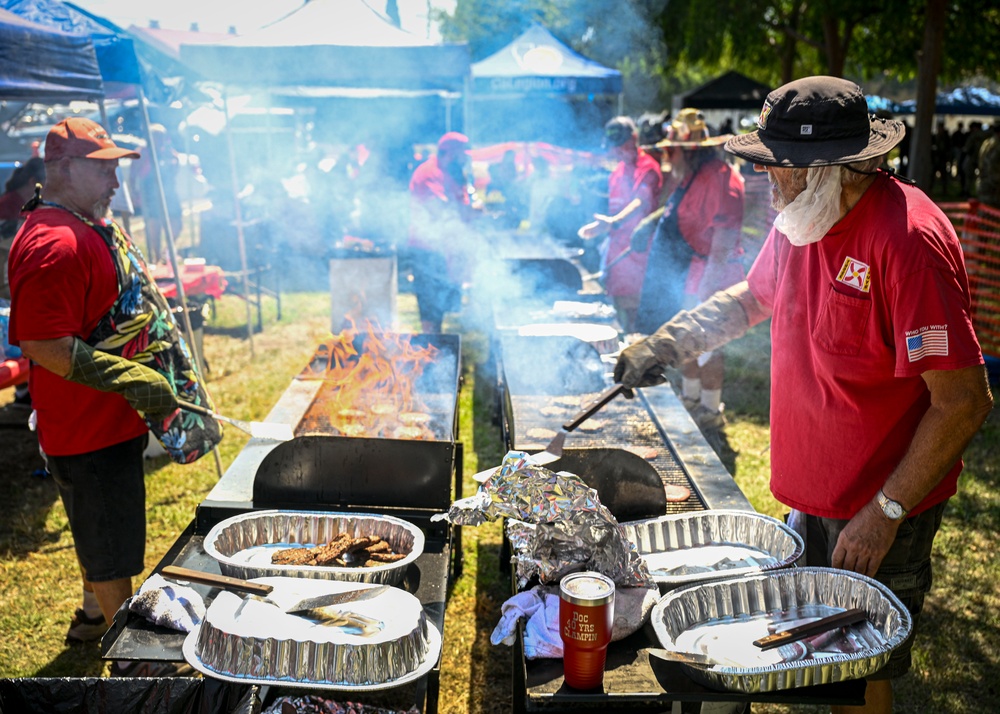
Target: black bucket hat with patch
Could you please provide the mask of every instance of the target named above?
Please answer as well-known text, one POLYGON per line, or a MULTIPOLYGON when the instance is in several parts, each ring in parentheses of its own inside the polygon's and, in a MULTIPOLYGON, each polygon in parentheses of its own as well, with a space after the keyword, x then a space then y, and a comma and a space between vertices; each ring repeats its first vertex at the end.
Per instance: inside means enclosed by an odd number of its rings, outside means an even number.
POLYGON ((755 164, 788 167, 808 167, 846 164, 884 155, 902 140, 905 130, 903 122, 879 118, 869 114, 867 103, 862 90, 854 83, 840 78, 825 76, 814 76, 793 81, 771 92, 766 99, 758 119, 756 131, 732 137, 725 144, 725 150, 755 164))

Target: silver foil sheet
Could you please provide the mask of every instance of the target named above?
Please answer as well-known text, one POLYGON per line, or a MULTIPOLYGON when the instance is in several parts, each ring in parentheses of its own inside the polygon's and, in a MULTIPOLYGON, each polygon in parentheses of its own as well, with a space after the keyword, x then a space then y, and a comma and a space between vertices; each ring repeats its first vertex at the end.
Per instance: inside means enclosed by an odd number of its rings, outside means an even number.
POLYGON ((582 570, 595 571, 607 576, 623 587, 643 587, 652 583, 646 567, 622 526, 600 501, 597 493, 578 476, 564 472, 557 473, 533 464, 524 452, 511 451, 506 455, 500 468, 482 484, 475 495, 453 503, 447 514, 435 515, 432 520, 444 518, 455 524, 476 525, 503 517, 533 525, 519 542, 520 550, 517 557, 519 587, 523 588, 536 573, 542 583, 556 583, 567 573, 582 570))
POLYGON ((778 569, 790 566, 802 555, 804 546, 801 536, 779 519, 747 511, 712 510, 703 512, 680 514, 623 523, 627 536, 644 560, 654 581, 671 587, 696 582, 778 569))
POLYGON ((654 607, 651 618, 659 642, 667 650, 704 654, 719 663, 706 667, 682 664, 691 678, 713 688, 750 693, 759 693, 868 677, 886 664, 892 651, 902 644, 912 630, 912 619, 906 608, 888 588, 871 578, 843 570, 809 567, 788 569, 688 586, 668 593, 654 607), (763 651, 752 644, 756 638, 850 608, 862 608, 867 614, 867 622, 763 651))
POLYGON ((219 522, 205 536, 203 546, 207 554, 217 560, 222 574, 245 579, 270 576, 282 576, 396 585, 401 583, 408 567, 423 553, 425 538, 420 528, 406 521, 388 515, 328 512, 267 510, 246 513, 219 522), (354 536, 378 535, 388 542, 396 553, 408 553, 404 559, 375 567, 345 567, 271 564, 271 557, 277 550, 298 546, 311 547, 329 542, 344 531, 354 536))
MULTIPOLYGON (((396 588, 391 588, 375 598, 310 612, 308 616, 286 614, 268 603, 227 592, 220 593, 210 606, 204 622, 187 637, 184 644, 185 660, 207 676, 243 683, 280 684, 284 686, 365 691, 399 686, 425 674, 440 659, 441 635, 427 620, 422 607, 414 596, 396 588), (366 634, 348 625, 338 625, 337 612, 341 610, 348 610, 378 623, 375 632, 366 634)), ((338 588, 349 588, 348 583, 299 581, 314 586, 315 594, 338 588)), ((258 580, 275 584, 280 578, 258 580)))

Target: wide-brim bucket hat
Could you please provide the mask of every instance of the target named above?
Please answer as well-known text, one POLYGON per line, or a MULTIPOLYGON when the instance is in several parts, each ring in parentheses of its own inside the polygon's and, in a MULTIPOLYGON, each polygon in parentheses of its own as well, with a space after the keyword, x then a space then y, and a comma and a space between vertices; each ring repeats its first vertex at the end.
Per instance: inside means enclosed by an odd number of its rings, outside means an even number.
POLYGON ((666 130, 666 135, 664 139, 656 143, 657 148, 677 147, 691 149, 714 147, 724 144, 731 135, 712 136, 705 120, 704 114, 700 110, 693 108, 683 108, 677 115, 666 130))
POLYGON ((731 137, 725 144, 725 150, 755 164, 788 167, 811 167, 846 164, 884 155, 901 141, 906 130, 902 122, 870 116, 864 93, 855 83, 840 78, 825 76, 814 76, 793 81, 771 92, 766 99, 758 119, 756 131, 731 137))

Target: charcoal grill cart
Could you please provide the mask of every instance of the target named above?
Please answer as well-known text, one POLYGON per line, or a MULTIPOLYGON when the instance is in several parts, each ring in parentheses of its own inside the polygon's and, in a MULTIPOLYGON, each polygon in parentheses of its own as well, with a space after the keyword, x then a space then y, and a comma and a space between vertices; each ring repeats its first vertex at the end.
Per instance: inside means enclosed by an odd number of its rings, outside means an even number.
MULTIPOLYGON (((634 509, 636 503, 631 494, 616 493, 616 489, 648 482, 648 469, 668 494, 664 515, 694 513, 711 509, 754 510, 670 388, 661 387, 639 390, 631 401, 618 397, 594 415, 590 429, 571 432, 565 442, 565 452, 578 470, 568 467, 596 488, 603 501, 616 499, 634 509), (610 465, 618 464, 618 472, 610 475, 600 473, 610 465), (645 459, 638 459, 629 451, 645 453, 645 459), (614 459, 615 450, 627 458, 614 459), (691 496, 678 498, 686 488, 691 496)), ((581 710, 644 712, 698 712, 703 701, 808 703, 862 705, 865 681, 859 680, 752 695, 711 690, 688 678, 681 665, 648 658, 643 650, 661 646, 650 623, 636 633, 609 646, 604 685, 601 691, 581 692, 565 686, 561 659, 527 659, 524 655, 523 624, 513 650, 512 692, 515 712, 577 712, 581 710)), ((611 385, 609 361, 578 347, 568 351, 572 358, 543 362, 556 374, 537 381, 538 361, 521 357, 538 353, 540 346, 532 338, 504 335, 499 380, 501 391, 501 433, 508 448, 533 452, 541 449, 548 439, 537 437, 536 429, 555 429, 611 385)), ((622 521, 658 514, 617 514, 622 521)), ((561 470, 560 460, 546 468, 561 470)))
MULTIPOLYGON (((269 414, 266 421, 293 424, 297 436, 284 444, 251 439, 196 511, 196 515, 153 571, 158 572, 168 564, 219 573, 219 563, 206 552, 204 538, 215 524, 242 513, 275 509, 381 514, 403 519, 420 528, 426 538, 422 554, 408 567, 401 586, 421 600, 428 621, 443 634, 448 583, 461 572, 459 533, 444 521, 431 522, 431 516, 448 510, 453 499, 461 496, 462 445, 458 440, 458 404, 460 341, 457 335, 412 335, 413 344, 434 345, 437 357, 416 383, 429 415, 429 435, 419 439, 343 436, 328 426, 329 393, 337 388, 323 379, 309 378, 314 362, 287 388, 269 414)), ((184 662, 182 647, 186 635, 158 626, 123 608, 117 614, 112 628, 102 641, 102 656, 107 659, 184 662)), ((368 702, 433 713, 437 710, 440 660, 428 674, 405 686, 372 693, 284 688, 278 685, 261 685, 259 695, 264 704, 279 694, 313 693, 332 699, 368 702)), ((209 604, 219 591, 213 587, 194 584, 209 604)))

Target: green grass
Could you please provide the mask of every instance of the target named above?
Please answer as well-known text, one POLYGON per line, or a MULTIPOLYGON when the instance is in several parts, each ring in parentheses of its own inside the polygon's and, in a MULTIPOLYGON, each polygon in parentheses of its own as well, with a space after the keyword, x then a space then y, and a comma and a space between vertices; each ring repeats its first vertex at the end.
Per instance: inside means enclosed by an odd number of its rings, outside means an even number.
MULTIPOLYGON (((995 711, 1000 670, 1000 559, 995 537, 1000 527, 1000 435, 994 417, 978 434, 968 450, 959 495, 950 502, 934 551, 935 587, 927 601, 915 649, 913 671, 897 683, 897 711, 951 714, 995 711)), ((64 647, 65 628, 81 593, 66 517, 52 483, 30 475, 41 464, 32 436, 19 430, 0 429, 4 476, 0 486, 0 677, 101 675, 107 671, 96 646, 64 647)), ((238 298, 224 296, 205 336, 205 351, 211 370, 209 386, 221 413, 246 420, 263 419, 328 330, 328 299, 325 293, 283 295, 283 321, 276 321, 273 301, 266 301, 264 332, 255 334, 253 358, 244 331, 245 306, 238 298)), ((501 536, 498 524, 463 528, 464 574, 453 584, 447 606, 439 710, 448 714, 510 712, 510 649, 488 641, 510 587, 498 568, 501 536)), ((721 457, 757 510, 779 517, 785 510, 768 491, 769 450, 768 403, 769 336, 763 325, 727 348, 727 379, 723 397, 729 422, 724 440, 716 444, 721 457)), ((194 510, 219 478, 214 459, 208 455, 193 465, 180 466, 163 459, 147 462, 148 520, 147 567, 155 565, 194 515, 194 510)), ((465 496, 477 487, 470 477, 481 465, 497 464, 502 455, 498 428, 492 421, 495 405, 486 358, 488 346, 480 334, 463 334, 463 386, 460 398, 460 437, 464 447, 465 496)), ((230 427, 219 450, 223 469, 236 457, 248 437, 230 427)), ((404 329, 416 329, 411 296, 399 296, 404 329)), ((777 713, 794 711, 777 705, 754 705, 754 712, 777 713)), ((13 390, 0 391, 0 407, 12 400, 13 390)))

